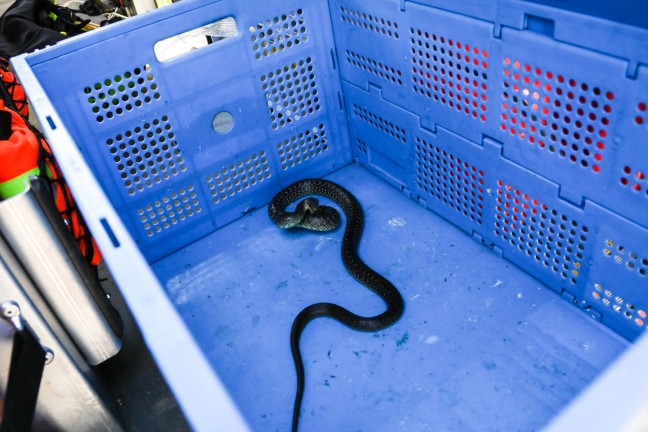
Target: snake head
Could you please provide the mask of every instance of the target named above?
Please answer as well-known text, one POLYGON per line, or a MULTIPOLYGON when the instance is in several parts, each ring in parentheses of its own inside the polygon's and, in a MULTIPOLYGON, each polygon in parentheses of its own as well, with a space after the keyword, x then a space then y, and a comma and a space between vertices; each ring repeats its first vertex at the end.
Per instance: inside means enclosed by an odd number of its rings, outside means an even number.
POLYGON ((303 213, 307 212, 312 214, 318 211, 320 207, 319 203, 319 199, 312 197, 308 197, 303 200, 297 204, 296 212, 303 213))
MULTIPOLYGON (((308 197, 297 204, 293 212, 283 211, 278 215, 275 215, 273 220, 281 229, 287 229, 297 227, 315 231, 331 231, 335 229, 339 226, 341 221, 339 212, 335 208, 324 205, 320 205, 319 199, 312 197, 308 197)), ((271 214, 273 212, 271 204, 271 214)))

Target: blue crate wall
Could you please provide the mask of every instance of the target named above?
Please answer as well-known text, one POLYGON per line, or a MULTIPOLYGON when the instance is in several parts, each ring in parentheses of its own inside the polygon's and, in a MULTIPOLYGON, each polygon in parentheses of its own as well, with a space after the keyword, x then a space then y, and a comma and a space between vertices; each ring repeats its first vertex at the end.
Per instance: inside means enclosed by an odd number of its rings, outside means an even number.
POLYGON ((44 87, 103 186, 148 260, 153 261, 232 221, 251 210, 267 204, 278 184, 284 185, 298 178, 323 175, 351 160, 341 102, 339 76, 331 51, 333 45, 327 2, 245 2, 222 1, 216 2, 190 2, 175 9, 169 18, 182 15, 184 19, 169 19, 146 25, 167 12, 160 10, 75 42, 74 62, 69 60, 67 44, 32 59, 36 75, 56 71, 57 79, 43 80, 44 87), (236 21, 238 35, 166 62, 158 61, 153 50, 155 42, 230 16, 236 21), (229 112, 235 122, 232 130, 225 134, 216 132, 211 123, 218 112, 229 112))
POLYGON ((643 328, 648 302, 641 293, 648 282, 643 265, 647 242, 637 242, 629 256, 611 259, 602 250, 601 241, 625 244, 645 237, 648 225, 646 181, 648 148, 644 146, 647 127, 644 68, 639 68, 635 77, 627 76, 628 63, 616 58, 562 43, 538 32, 499 28, 482 20, 422 5, 389 1, 366 4, 355 1, 338 1, 331 9, 352 145, 356 160, 369 168, 542 281, 564 297, 629 339, 635 338, 643 328), (636 271, 609 280, 603 276, 618 269, 609 265, 621 258, 636 271), (381 27, 384 21, 399 31, 399 38, 386 38, 381 27), (604 281, 615 288, 600 289, 604 281), (623 300, 623 311, 618 306, 617 297, 623 300))

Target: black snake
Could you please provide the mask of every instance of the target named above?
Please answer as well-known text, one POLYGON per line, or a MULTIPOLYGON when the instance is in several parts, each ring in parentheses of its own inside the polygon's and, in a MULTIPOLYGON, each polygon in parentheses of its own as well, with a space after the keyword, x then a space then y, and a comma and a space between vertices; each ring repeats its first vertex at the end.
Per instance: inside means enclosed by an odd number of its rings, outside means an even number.
POLYGON ((299 227, 319 231, 328 231, 336 228, 340 222, 340 216, 334 208, 320 205, 316 198, 309 197, 299 203, 294 212, 287 212, 286 208, 299 199, 311 195, 323 196, 335 202, 342 210, 346 217, 346 226, 342 242, 341 255, 344 266, 352 277, 381 297, 387 305, 387 309, 377 316, 365 317, 357 315, 338 305, 330 303, 318 303, 308 306, 299 313, 293 322, 290 338, 290 344, 297 375, 297 389, 294 404, 292 430, 297 430, 304 390, 304 367, 299 347, 300 338, 304 328, 311 320, 321 317, 330 317, 353 329, 369 332, 382 330, 395 323, 403 315, 404 305, 402 297, 392 283, 366 265, 358 256, 357 249, 362 233, 364 221, 361 206, 354 196, 338 184, 322 179, 305 179, 294 183, 279 192, 271 201, 268 210, 269 216, 274 223, 281 228, 299 227))

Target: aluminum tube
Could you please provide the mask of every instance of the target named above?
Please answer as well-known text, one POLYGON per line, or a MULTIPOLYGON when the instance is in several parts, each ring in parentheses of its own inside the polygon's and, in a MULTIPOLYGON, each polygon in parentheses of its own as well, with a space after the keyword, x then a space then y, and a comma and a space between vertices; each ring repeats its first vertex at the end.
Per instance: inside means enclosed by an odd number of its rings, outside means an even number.
POLYGON ((121 347, 121 343, 95 299, 91 291, 96 288, 87 284, 74 262, 41 208, 32 188, 21 194, 0 202, 0 232, 29 274, 41 293, 78 347, 90 365, 96 365, 115 355, 121 347))
MULTIPOLYGON (((122 427, 114 415, 115 411, 84 359, 61 326, 4 240, 0 236, 0 303, 14 302, 20 307, 21 315, 34 332, 42 346, 53 353, 52 359, 45 367, 37 404, 37 408, 33 426, 33 430, 56 430, 121 431, 122 427)), ((0 319, 0 364, 8 366, 13 342, 13 328, 5 321, 0 319)), ((6 388, 8 367, 0 367, 0 389, 6 388)))

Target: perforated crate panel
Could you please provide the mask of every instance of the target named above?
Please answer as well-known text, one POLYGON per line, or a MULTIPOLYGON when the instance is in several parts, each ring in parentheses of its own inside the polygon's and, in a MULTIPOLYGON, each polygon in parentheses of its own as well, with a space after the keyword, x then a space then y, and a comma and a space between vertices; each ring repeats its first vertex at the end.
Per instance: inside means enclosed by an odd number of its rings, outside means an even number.
POLYGON ((436 122, 441 122, 447 127, 475 133, 471 137, 477 142, 481 136, 479 132, 489 115, 489 103, 487 97, 492 76, 490 72, 489 45, 491 30, 487 25, 472 19, 412 4, 408 6, 405 14, 400 9, 397 1, 374 2, 370 7, 360 2, 339 2, 340 7, 331 7, 332 19, 338 42, 337 47, 341 73, 345 79, 367 90, 369 84, 379 87, 385 99, 396 102, 403 108, 422 114, 419 122, 433 129, 436 122), (387 17, 395 32, 391 35, 376 30, 387 17), (363 21, 365 15, 377 21, 375 28, 373 22, 366 27, 363 21), (474 122, 476 127, 466 128, 464 122, 474 122))
POLYGON ((43 82, 61 116, 69 119, 70 130, 77 143, 93 143, 80 148, 149 260, 155 260, 267 203, 279 184, 285 184, 298 178, 321 175, 351 160, 339 93, 340 87, 330 50, 332 39, 326 2, 303 6, 297 2, 282 2, 281 9, 264 4, 252 8, 221 2, 194 9, 187 7, 187 13, 206 23, 232 16, 236 23, 237 35, 165 62, 158 61, 152 48, 156 42, 189 29, 156 24, 153 32, 144 19, 137 28, 124 26, 102 42, 103 50, 122 50, 123 32, 133 41, 128 54, 116 56, 98 56, 92 48, 76 50, 73 63, 64 55, 47 61, 47 65, 34 65, 35 73, 45 73, 45 69, 56 68, 60 78, 43 82), (92 69, 78 66, 92 63, 92 69))
POLYGON ((585 301, 598 313, 602 314, 602 320, 612 327, 625 329, 625 335, 631 335, 647 327, 648 301, 644 291, 648 285, 648 259, 645 246, 648 241, 648 230, 639 227, 604 208, 596 207, 592 209, 601 216, 602 222, 596 237, 592 257, 591 271, 585 293, 585 301))
POLYGON ((504 144, 504 155, 522 165, 561 185, 560 196, 580 206, 587 199, 598 202, 645 226, 648 207, 648 200, 636 200, 624 194, 623 174, 633 179, 629 189, 648 198, 641 182, 644 168, 631 168, 631 173, 623 173, 630 160, 646 160, 648 154, 641 142, 639 128, 631 130, 632 123, 636 125, 640 104, 635 95, 646 88, 647 82, 642 76, 632 79, 625 78, 627 64, 619 60, 560 44, 537 35, 503 31, 502 41, 506 43, 503 53, 499 125, 500 131, 492 135, 504 144), (529 58, 527 46, 535 46, 534 58, 529 58))
MULTIPOLYGON (((643 328, 631 319, 614 320, 602 301, 593 302, 591 269, 596 266, 598 227, 609 218, 599 211, 603 206, 622 222, 612 229, 634 231, 634 237, 641 237, 648 226, 648 192, 646 186, 648 147, 643 145, 648 127, 647 102, 640 98, 648 86, 645 68, 635 69, 636 76, 628 76, 628 62, 560 42, 534 31, 518 31, 443 10, 408 4, 403 8, 396 2, 362 3, 344 1, 331 8, 354 158, 434 211, 552 287, 557 292, 630 339, 636 337, 643 328), (349 21, 348 16, 387 17, 406 33, 404 38, 384 40, 384 34, 349 21)), ((638 279, 618 289, 620 298, 637 290, 642 281, 638 279)))

